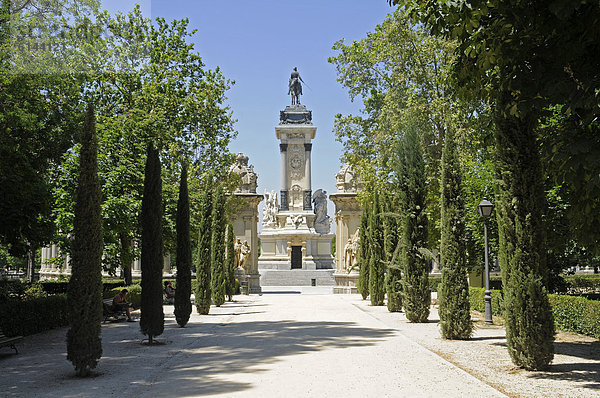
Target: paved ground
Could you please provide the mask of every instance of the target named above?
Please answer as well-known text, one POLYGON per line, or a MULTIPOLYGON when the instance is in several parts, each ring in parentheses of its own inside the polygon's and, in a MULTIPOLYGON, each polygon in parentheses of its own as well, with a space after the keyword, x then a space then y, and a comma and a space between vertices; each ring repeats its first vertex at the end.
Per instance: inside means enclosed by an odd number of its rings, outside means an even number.
MULTIPOLYGON (((180 328, 175 324, 171 306, 165 306, 165 332, 160 338, 167 344, 153 347, 142 346, 138 323, 112 323, 103 326, 103 355, 94 378, 80 379, 73 376, 73 369, 65 354, 65 328, 27 337, 17 356, 3 349, 0 355, 0 397, 173 397, 214 396, 239 397, 426 397, 503 396, 500 390, 512 396, 557 396, 562 394, 545 394, 573 385, 565 396, 599 396, 598 383, 563 383, 546 390, 528 387, 523 395, 508 388, 506 384, 519 384, 510 378, 525 379, 529 386, 529 373, 512 372, 508 381, 499 383, 489 379, 486 372, 478 373, 454 357, 469 358, 463 351, 496 343, 502 338, 503 329, 498 327, 483 329, 469 347, 440 339, 434 310, 428 324, 416 325, 408 324, 401 314, 388 314, 384 307, 371 307, 355 295, 294 294, 279 291, 257 296, 235 296, 236 301, 212 310, 209 316, 193 315, 187 328, 180 328)), ((538 385, 547 386, 547 380, 537 376, 538 385)), ((600 362, 592 361, 589 366, 600 366, 600 362)), ((505 358, 497 358, 501 365, 505 358)), ((475 358, 480 362, 487 358, 475 358)))

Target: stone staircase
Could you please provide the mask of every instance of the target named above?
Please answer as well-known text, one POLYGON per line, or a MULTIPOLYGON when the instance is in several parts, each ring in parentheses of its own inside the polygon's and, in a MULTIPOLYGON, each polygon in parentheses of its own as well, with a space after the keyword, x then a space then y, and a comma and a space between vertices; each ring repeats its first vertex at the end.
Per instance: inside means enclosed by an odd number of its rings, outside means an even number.
POLYGON ((335 270, 331 269, 319 270, 281 270, 259 269, 261 286, 335 286, 335 281, 333 275, 335 270))

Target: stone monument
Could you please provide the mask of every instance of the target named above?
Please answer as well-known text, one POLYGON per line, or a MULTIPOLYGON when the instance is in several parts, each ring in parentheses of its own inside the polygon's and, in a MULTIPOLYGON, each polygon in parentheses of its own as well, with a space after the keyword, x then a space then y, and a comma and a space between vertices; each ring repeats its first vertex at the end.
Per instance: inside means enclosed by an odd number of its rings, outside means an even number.
POLYGON ((320 189, 312 193, 311 176, 311 160, 312 140, 315 136, 317 128, 312 124, 312 112, 298 102, 300 92, 289 90, 294 95, 299 95, 291 106, 280 112, 280 123, 275 128, 276 138, 280 141, 281 173, 281 187, 278 198, 275 191, 265 192, 266 203, 263 212, 261 239, 261 254, 258 260, 262 286, 329 286, 333 285, 334 260, 331 251, 331 242, 334 235, 330 233, 331 218, 327 214, 327 193, 320 189))
POLYGON ((258 205, 264 196, 256 193, 258 174, 254 172, 253 165, 248 165, 248 156, 238 152, 235 163, 230 168, 230 172, 238 174, 241 180, 240 185, 234 193, 237 198, 241 199, 242 206, 238 210, 233 219, 233 225, 235 237, 236 263, 236 275, 241 282, 247 282, 249 293, 261 293, 260 276, 258 272, 258 264, 257 260, 258 246, 257 224, 258 222, 258 205))
POLYGON ((335 282, 334 293, 357 293, 356 286, 358 279, 357 259, 358 261, 360 243, 359 230, 362 209, 357 198, 357 193, 361 187, 361 183, 360 179, 351 166, 346 164, 342 166, 336 176, 336 180, 337 192, 330 195, 330 198, 335 204, 336 238, 336 270, 334 274, 335 282))

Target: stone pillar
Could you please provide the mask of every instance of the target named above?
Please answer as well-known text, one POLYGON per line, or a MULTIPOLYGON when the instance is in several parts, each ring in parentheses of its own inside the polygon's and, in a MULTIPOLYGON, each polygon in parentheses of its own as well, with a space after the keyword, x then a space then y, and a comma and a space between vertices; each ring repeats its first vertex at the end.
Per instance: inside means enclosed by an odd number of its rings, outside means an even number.
POLYGON ((280 143, 281 163, 281 180, 280 203, 280 210, 285 211, 289 210, 288 188, 287 179, 288 172, 287 149, 288 143, 280 143))
POLYGON ((360 220, 362 213, 362 209, 360 203, 357 198, 357 191, 361 188, 360 180, 349 165, 343 165, 340 170, 336 175, 337 185, 337 192, 330 195, 330 199, 334 202, 336 211, 336 271, 334 275, 336 286, 333 293, 355 293, 359 274, 357 269, 348 268, 351 265, 355 265, 358 253, 360 220), (353 264, 347 264, 347 260, 355 259, 353 264))
POLYGON ((257 230, 258 218, 258 205, 263 199, 262 195, 250 193, 235 193, 236 197, 243 199, 245 205, 240 208, 234 217, 233 222, 235 239, 239 239, 242 243, 247 242, 250 249, 249 256, 245 266, 247 274, 249 293, 253 294, 262 292, 260 284, 260 275, 258 271, 258 234, 257 230))
POLYGON ((312 194, 311 173, 311 155, 312 143, 304 143, 305 153, 305 185, 303 205, 303 210, 312 210, 312 200, 311 196, 312 194))

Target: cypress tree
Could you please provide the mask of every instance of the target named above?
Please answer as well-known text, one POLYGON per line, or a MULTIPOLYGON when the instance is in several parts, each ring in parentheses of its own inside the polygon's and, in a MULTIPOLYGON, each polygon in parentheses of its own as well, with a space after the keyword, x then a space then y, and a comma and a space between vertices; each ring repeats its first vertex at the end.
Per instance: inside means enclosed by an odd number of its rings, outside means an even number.
POLYGON ((227 269, 226 278, 226 293, 228 297, 228 301, 233 301, 233 296, 235 293, 235 255, 234 242, 235 236, 233 228, 233 225, 230 221, 227 226, 227 241, 225 255, 226 271, 227 269))
POLYGON ((212 299, 217 308, 225 302, 226 286, 226 276, 224 251, 225 247, 225 228, 226 224, 225 215, 225 198, 222 186, 218 185, 216 192, 212 213, 212 225, 211 248, 211 285, 212 299))
POLYGON ((401 292, 401 270, 398 263, 398 228, 392 195, 386 194, 382 203, 382 208, 384 212, 383 221, 384 253, 387 267, 386 270, 385 282, 387 297, 387 307, 390 312, 400 312, 402 307, 401 292))
POLYGON ((464 210, 460 167, 456 145, 452 130, 447 130, 442 154, 441 175, 441 242, 442 278, 439 291, 439 313, 442 336, 447 339, 467 339, 471 337, 473 328, 470 315, 469 292, 466 272, 465 243, 464 239, 465 233, 464 210))
POLYGON ((409 126, 398 146, 398 169, 397 173, 400 181, 400 192, 402 219, 401 237, 402 241, 401 262, 404 273, 402 280, 402 302, 407 318, 410 322, 426 322, 429 315, 431 296, 428 280, 429 264, 419 250, 427 246, 427 218, 425 209, 426 201, 426 177, 422 150, 415 126, 409 126))
POLYGON ((162 276, 163 260, 162 223, 162 190, 161 167, 158 151, 151 142, 148 146, 145 170, 144 190, 142 199, 141 220, 142 237, 141 252, 141 310, 140 329, 142 333, 148 337, 148 343, 153 344, 155 337, 163 333, 164 329, 163 296, 162 276))
POLYGON ((360 246, 359 251, 360 253, 358 262, 359 264, 359 276, 357 284, 357 290, 365 301, 369 294, 369 249, 368 226, 368 220, 370 213, 370 205, 368 199, 363 206, 363 211, 361 215, 360 229, 359 232, 360 246))
POLYGON ((101 263, 103 248, 101 206, 101 193, 98 180, 97 149, 98 145, 96 136, 94 111, 92 106, 88 106, 81 144, 78 182, 74 212, 74 237, 71 256, 72 272, 68 287, 68 295, 70 328, 67 333, 67 359, 73 363, 77 375, 83 377, 89 375, 91 369, 95 368, 102 353, 101 336, 102 298, 101 263))
POLYGON ((499 231, 499 259, 502 272, 505 307, 505 321, 508 350, 512 360, 515 364, 526 369, 544 369, 553 358, 554 322, 545 287, 547 276, 545 253, 544 231, 542 223, 542 213, 545 201, 541 175, 541 168, 535 132, 537 117, 531 114, 519 116, 507 115, 504 111, 511 98, 509 93, 503 93, 498 100, 498 108, 495 113, 497 164, 498 179, 496 201, 496 213, 499 231))
POLYGON ((188 322, 192 309, 190 298, 191 292, 191 265, 192 261, 190 235, 190 221, 189 198, 187 178, 187 165, 183 164, 182 168, 177 207, 176 223, 177 243, 176 251, 177 287, 175 294, 174 312, 177 322, 180 327, 184 327, 188 322))
POLYGON ((373 203, 371 207, 371 213, 368 220, 369 252, 369 293, 372 306, 380 306, 384 304, 385 286, 385 282, 384 247, 382 223, 381 211, 378 191, 376 190, 373 195, 373 203))
POLYGON ((208 177, 209 181, 206 184, 200 199, 200 212, 199 229, 200 233, 198 245, 198 262, 196 267, 197 287, 195 294, 195 303, 198 313, 205 316, 209 313, 211 302, 211 255, 212 201, 212 177, 208 177))

